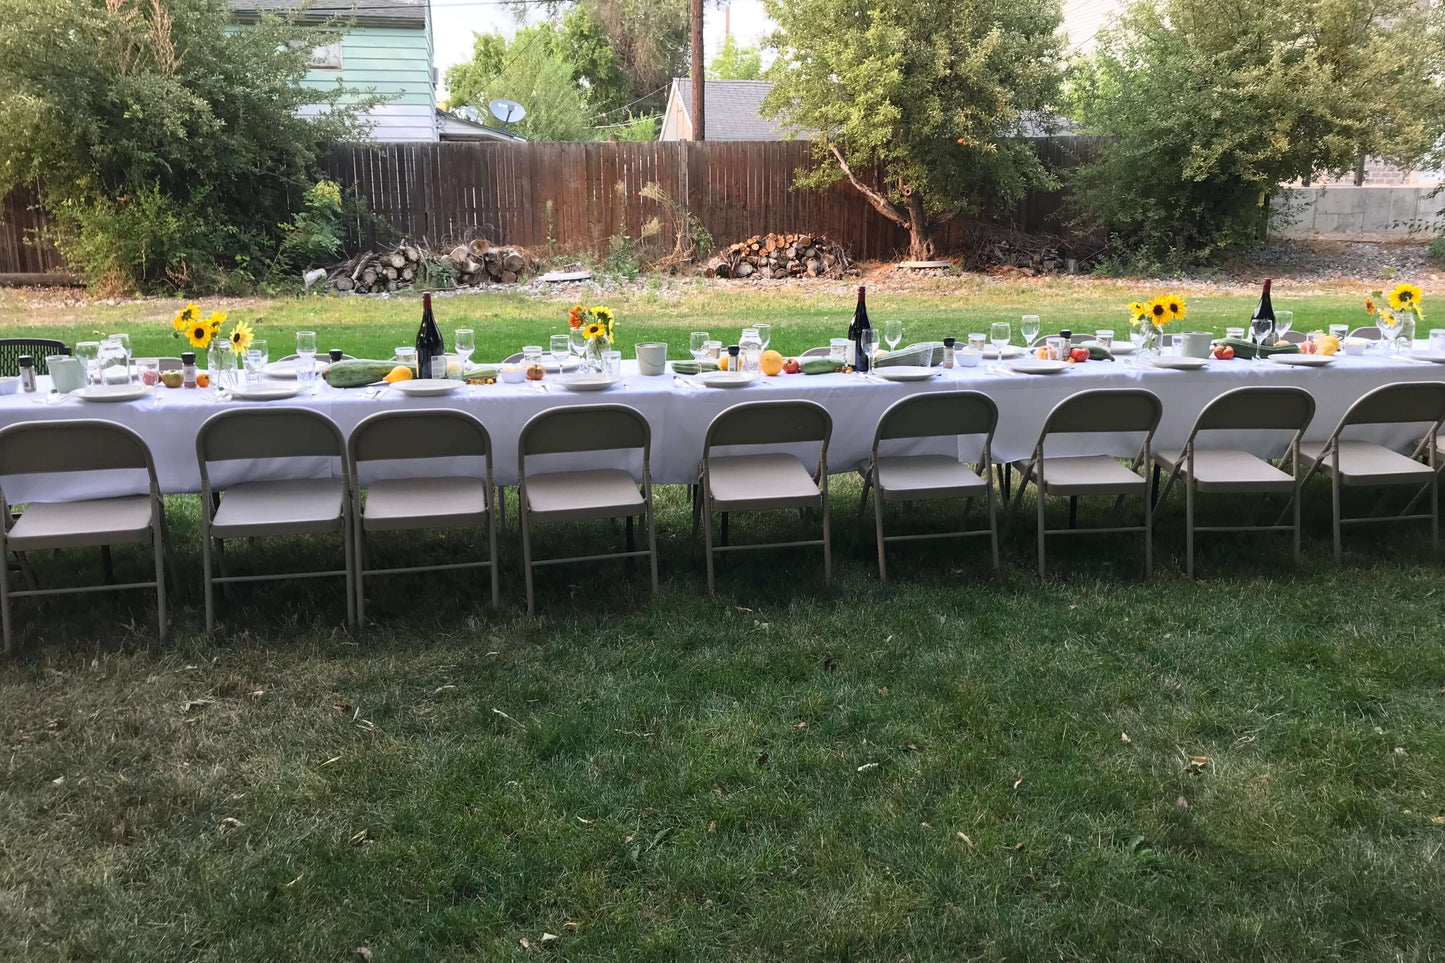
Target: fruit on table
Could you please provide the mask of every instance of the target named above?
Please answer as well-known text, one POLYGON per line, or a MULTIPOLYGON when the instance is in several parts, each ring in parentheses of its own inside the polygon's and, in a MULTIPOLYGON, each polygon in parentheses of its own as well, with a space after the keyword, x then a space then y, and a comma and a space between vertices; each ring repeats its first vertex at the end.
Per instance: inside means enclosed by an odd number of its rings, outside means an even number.
POLYGON ((1252 359, 1258 356, 1269 357, 1276 354, 1297 354, 1302 352, 1298 345, 1288 344, 1282 347, 1267 345, 1260 345, 1244 339, 1232 338, 1225 338, 1214 341, 1215 346, 1226 345, 1234 349, 1236 357, 1244 359, 1252 359))
POLYGON ((788 359, 784 362, 783 371, 786 374, 797 374, 801 372, 801 366, 797 359, 788 359))
POLYGON ((204 372, 197 373, 197 386, 200 388, 206 388, 210 386, 210 381, 208 373, 204 372))
POLYGON ((165 371, 160 373, 160 380, 163 385, 168 388, 178 388, 182 387, 184 380, 184 376, 182 372, 178 370, 165 371))
POLYGON ((414 379, 414 375, 410 366, 401 365, 397 365, 388 373, 384 376, 382 380, 387 383, 395 383, 414 379))
POLYGON ((1214 358, 1220 360, 1232 360, 1235 356, 1235 351, 1233 347, 1227 344, 1214 345, 1213 352, 1214 358))
POLYGON ((1040 346, 1035 351, 1036 358, 1040 360, 1050 360, 1050 354, 1049 349, 1045 346, 1040 346))
POLYGON ((1301 353, 1304 354, 1318 354, 1319 346, 1315 341, 1306 341, 1300 345, 1301 353))
POLYGON ((1071 349, 1070 354, 1070 360, 1076 363, 1084 362, 1090 360, 1090 352, 1088 348, 1080 346, 1071 349))
POLYGON ((720 371, 728 371, 728 355, 724 353, 720 355, 717 364, 720 371))
POLYGON ((760 369, 763 374, 769 376, 775 376, 783 372, 785 365, 784 359, 780 352, 770 349, 762 353, 760 361, 760 369))
POLYGON ((1339 339, 1333 336, 1327 336, 1318 342, 1317 347, 1318 353, 1325 356, 1332 356, 1339 352, 1341 348, 1341 343, 1339 339))
POLYGON ((1112 351, 1108 348, 1096 341, 1082 343, 1081 347, 1086 348, 1089 353, 1089 360, 1115 360, 1112 351))

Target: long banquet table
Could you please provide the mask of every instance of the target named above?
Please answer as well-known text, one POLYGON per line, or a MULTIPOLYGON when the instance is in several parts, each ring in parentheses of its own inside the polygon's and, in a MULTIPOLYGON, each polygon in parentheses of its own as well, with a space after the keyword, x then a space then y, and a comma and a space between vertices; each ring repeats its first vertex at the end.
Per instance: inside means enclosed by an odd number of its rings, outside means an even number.
MULTIPOLYGON (((364 389, 333 389, 321 382, 309 393, 291 401, 254 403, 301 405, 331 417, 345 434, 370 413, 397 408, 458 408, 479 417, 494 439, 496 483, 510 486, 517 481, 517 441, 523 424, 539 411, 563 405, 619 403, 637 408, 652 424, 652 478, 661 485, 695 481, 707 425, 722 409, 746 401, 807 399, 827 407, 835 423, 828 456, 830 472, 850 472, 867 459, 878 418, 890 404, 917 392, 969 389, 985 392, 997 402, 1000 415, 994 446, 995 462, 1029 457, 1047 413, 1064 398, 1084 389, 1142 387, 1157 393, 1164 404, 1155 447, 1181 446, 1203 405, 1226 390, 1248 385, 1295 385, 1308 389, 1317 401, 1317 415, 1306 437, 1325 439, 1352 402, 1376 386, 1399 381, 1445 381, 1445 366, 1372 354, 1339 358, 1330 368, 1310 369, 1236 359, 1193 372, 1157 369, 1126 362, 1087 362, 1057 376, 1007 374, 996 364, 954 369, 922 383, 881 383, 846 374, 777 376, 740 389, 687 389, 671 375, 644 378, 630 361, 624 364, 625 384, 603 392, 575 393, 563 389, 553 376, 541 383, 551 390, 507 384, 468 386, 441 398, 412 398, 387 390, 375 396, 364 389)), ((153 451, 162 490, 170 494, 200 491, 195 441, 201 423, 218 411, 252 403, 221 400, 213 389, 156 389, 149 399, 124 403, 90 403, 75 399, 46 405, 47 379, 42 379, 38 393, 0 396, 0 427, 24 420, 98 418, 121 423, 137 431, 153 451)), ((63 479, 17 476, 6 481, 5 492, 10 502, 49 501, 143 491, 143 481, 85 474, 63 479)), ((1049 453, 1136 453, 1140 436, 1093 435, 1067 439, 1049 453)), ((1373 439, 1406 450, 1421 438, 1421 426, 1372 429, 1373 439)), ((275 477, 280 466, 264 463, 233 464, 219 483, 275 477)), ((1282 441, 1277 434, 1233 439, 1232 443, 1276 455, 1282 441)), ((335 471, 335 466, 319 459, 309 469, 316 472, 335 471)), ((958 453, 971 456, 978 446, 964 443, 958 453)), ((925 441, 912 450, 938 450, 925 441)), ((619 456, 616 465, 636 464, 619 456)), ((564 463, 575 456, 554 456, 564 463)))

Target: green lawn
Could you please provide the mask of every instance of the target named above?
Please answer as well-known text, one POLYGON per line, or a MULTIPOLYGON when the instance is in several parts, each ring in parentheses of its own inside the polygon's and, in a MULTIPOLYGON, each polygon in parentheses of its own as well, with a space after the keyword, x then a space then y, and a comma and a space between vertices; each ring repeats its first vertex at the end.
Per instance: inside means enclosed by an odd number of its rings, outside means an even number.
MULTIPOLYGON (((1294 572, 1285 536, 1200 536, 1199 582, 1182 578, 1182 511, 1177 501, 1159 519, 1157 577, 1139 579, 1141 544, 1131 535, 1054 541, 1048 582, 1033 576, 1033 513, 1027 503, 1004 535, 1004 572, 991 572, 985 542, 913 543, 890 551, 890 582, 880 584, 855 479, 835 483, 835 581, 825 587, 814 550, 734 555, 719 567, 719 596, 709 599, 682 489, 659 490, 663 591, 651 597, 644 568, 604 562, 542 571, 536 619, 524 616, 515 514, 503 539, 503 609, 489 612, 485 576, 450 574, 372 580, 365 631, 344 631, 339 581, 240 586, 215 640, 202 633, 195 498, 168 499, 180 558, 172 640, 155 646, 152 606, 132 595, 16 603, 26 648, 0 667, 0 727, 7 749, 0 786, 0 960, 355 960, 358 946, 380 960, 1282 960, 1433 960, 1445 955, 1445 667, 1440 614, 1445 580, 1422 525, 1350 531, 1344 566, 1329 561, 1327 488, 1307 492, 1305 569, 1294 572)), ((723 310, 619 300, 630 339, 775 313, 793 351, 842 323, 848 307, 762 297, 723 310)), ((409 331, 416 302, 298 301, 259 308, 281 330, 324 321, 368 352, 409 331)), ((335 544, 317 539, 232 546, 236 573, 334 562, 335 544)), ((497 352, 546 327, 557 305, 475 299, 497 352)), ((972 297, 897 307, 923 337, 994 313, 972 297)), ((377 542, 376 562, 477 551, 476 540, 450 536, 377 542)), ((540 553, 609 548, 621 535, 603 524, 544 529, 540 553)), ((38 557, 46 584, 100 575, 96 553, 38 557)), ((811 532, 795 513, 735 522, 734 540, 811 532)), ((958 524, 958 508, 893 511, 893 532, 958 524)), ((1213 326, 1250 305, 1198 297, 1193 308, 1213 326)), ((1207 503, 1213 521, 1270 510, 1239 500, 1207 503)), ((121 578, 144 571, 145 552, 116 550, 121 578)), ((1308 304, 1321 318, 1352 313, 1345 295, 1308 304)), ((88 308, 90 319, 163 314, 164 309, 88 308)), ((1109 504, 1085 504, 1082 523, 1107 523, 1109 504)), ((1108 318, 1103 296, 1076 316, 1108 318)))

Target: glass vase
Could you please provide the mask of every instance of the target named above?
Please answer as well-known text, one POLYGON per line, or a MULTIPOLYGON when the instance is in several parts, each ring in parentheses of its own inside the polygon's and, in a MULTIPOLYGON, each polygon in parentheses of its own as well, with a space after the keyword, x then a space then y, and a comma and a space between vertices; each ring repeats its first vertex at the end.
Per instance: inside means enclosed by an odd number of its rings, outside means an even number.
POLYGON ((605 336, 599 336, 588 339, 583 360, 584 370, 589 373, 603 373, 606 369, 604 354, 611 348, 611 340, 605 336))
POLYGON ((222 339, 213 341, 207 349, 207 370, 212 386, 219 388, 232 389, 238 385, 238 363, 236 355, 229 340, 222 339))

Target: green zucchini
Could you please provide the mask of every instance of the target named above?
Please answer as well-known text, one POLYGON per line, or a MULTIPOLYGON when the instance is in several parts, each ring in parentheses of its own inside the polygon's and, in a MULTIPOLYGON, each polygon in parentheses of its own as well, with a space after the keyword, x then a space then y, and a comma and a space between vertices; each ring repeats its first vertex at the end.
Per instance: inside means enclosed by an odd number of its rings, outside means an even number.
POLYGON ((844 367, 842 363, 829 358, 812 357, 798 360, 803 374, 814 375, 838 372, 844 367))
POLYGON ((1102 360, 1114 360, 1114 356, 1110 349, 1097 342, 1085 342, 1076 346, 1087 348, 1090 353, 1089 360, 1093 361, 1102 360))
POLYGON ((671 363, 674 373, 691 376, 704 372, 711 372, 719 370, 717 362, 709 360, 702 361, 676 361, 671 363))
POLYGON ((1268 357, 1279 354, 1300 354, 1300 346, 1293 344, 1277 346, 1271 345, 1260 346, 1249 340, 1236 338, 1222 338, 1212 341, 1214 346, 1227 345, 1234 349, 1236 358, 1251 359, 1258 357, 1268 357))
POLYGON ((362 387, 380 382, 398 366, 398 362, 358 359, 350 359, 331 363, 327 369, 324 376, 328 385, 338 388, 362 387))

